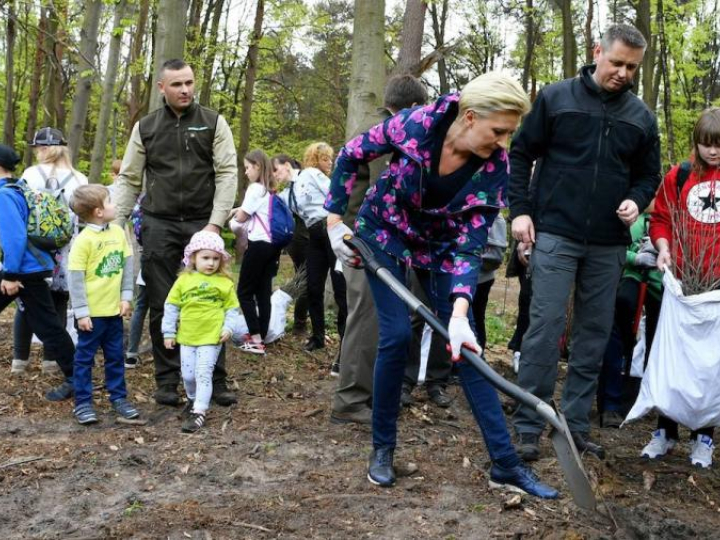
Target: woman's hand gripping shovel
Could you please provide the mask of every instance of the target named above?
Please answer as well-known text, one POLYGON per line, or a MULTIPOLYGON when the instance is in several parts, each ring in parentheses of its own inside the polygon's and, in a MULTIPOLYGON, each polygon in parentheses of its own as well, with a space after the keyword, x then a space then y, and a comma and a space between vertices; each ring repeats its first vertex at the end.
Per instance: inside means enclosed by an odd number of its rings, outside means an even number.
MULTIPOLYGON (((497 389, 504 394, 536 410, 553 428, 550 437, 569 489, 575 502, 579 507, 590 510, 596 510, 596 500, 590 483, 564 417, 561 413, 534 395, 499 376, 480 356, 464 347, 462 353, 463 358, 470 363, 497 389)), ((414 312, 418 314, 440 335, 448 342, 449 338, 447 330, 427 306, 423 304, 386 269, 379 264, 370 248, 359 238, 348 235, 344 238, 345 243, 356 251, 362 259, 365 266, 393 291, 414 312)))

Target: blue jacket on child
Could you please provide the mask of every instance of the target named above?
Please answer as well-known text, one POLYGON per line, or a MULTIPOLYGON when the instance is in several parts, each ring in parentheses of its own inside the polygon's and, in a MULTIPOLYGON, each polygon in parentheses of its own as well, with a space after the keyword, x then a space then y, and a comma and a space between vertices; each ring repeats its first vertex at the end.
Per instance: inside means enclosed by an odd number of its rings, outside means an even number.
POLYGON ((18 190, 6 187, 8 183, 15 181, 10 178, 1 178, 0 183, 0 245, 2 249, 2 260, 3 280, 15 281, 29 274, 34 274, 38 277, 50 277, 55 263, 52 256, 48 253, 36 249, 28 250, 27 224, 29 210, 23 194, 18 190))

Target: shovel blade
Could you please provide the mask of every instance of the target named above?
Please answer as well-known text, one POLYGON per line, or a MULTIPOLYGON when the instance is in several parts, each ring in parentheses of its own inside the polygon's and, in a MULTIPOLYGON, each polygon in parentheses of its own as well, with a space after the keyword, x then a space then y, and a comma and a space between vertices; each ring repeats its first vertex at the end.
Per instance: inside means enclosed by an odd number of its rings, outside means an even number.
POLYGON ((554 427, 551 432, 550 438, 570 492, 576 505, 584 509, 592 511, 596 510, 596 499, 590 482, 583 467, 581 458, 573 441, 566 421, 562 413, 556 410, 556 415, 563 430, 554 427))

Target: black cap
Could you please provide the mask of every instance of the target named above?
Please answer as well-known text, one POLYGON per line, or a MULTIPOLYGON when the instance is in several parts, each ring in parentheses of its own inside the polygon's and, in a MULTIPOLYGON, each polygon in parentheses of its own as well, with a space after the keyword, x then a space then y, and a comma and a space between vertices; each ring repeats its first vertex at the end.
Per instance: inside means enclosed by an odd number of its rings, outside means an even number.
POLYGON ((68 144, 64 137, 62 132, 58 129, 49 127, 44 127, 37 131, 29 145, 34 147, 37 146, 64 146, 68 144))
POLYGON ((14 149, 8 146, 0 144, 0 167, 1 167, 9 171, 14 171, 16 166, 21 160, 21 159, 14 149))

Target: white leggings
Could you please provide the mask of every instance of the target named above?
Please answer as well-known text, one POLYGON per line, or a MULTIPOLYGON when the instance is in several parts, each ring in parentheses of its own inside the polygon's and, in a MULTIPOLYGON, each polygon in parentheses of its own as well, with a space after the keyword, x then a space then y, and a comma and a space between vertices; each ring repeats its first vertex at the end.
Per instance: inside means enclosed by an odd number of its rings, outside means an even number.
POLYGON ((194 400, 193 412, 203 414, 208 410, 212 392, 212 381, 214 368, 222 345, 187 346, 182 344, 180 348, 181 364, 181 370, 184 386, 188 399, 194 400))

